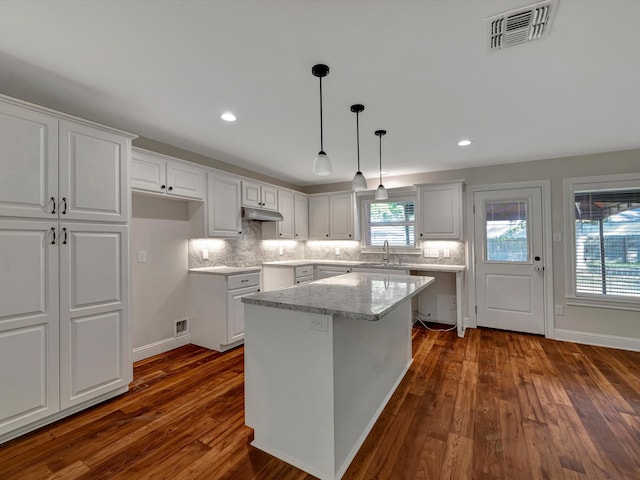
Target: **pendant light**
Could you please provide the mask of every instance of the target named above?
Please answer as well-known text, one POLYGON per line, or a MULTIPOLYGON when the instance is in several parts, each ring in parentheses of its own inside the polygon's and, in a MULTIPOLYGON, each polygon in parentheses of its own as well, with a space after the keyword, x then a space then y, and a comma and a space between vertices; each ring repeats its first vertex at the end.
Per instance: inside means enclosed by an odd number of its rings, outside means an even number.
POLYGON ((312 74, 319 78, 320 104, 320 150, 314 160, 312 170, 313 174, 320 176, 326 176, 332 174, 332 168, 331 163, 327 155, 323 149, 323 125, 322 78, 328 75, 329 71, 329 66, 322 64, 317 64, 312 67, 312 74))
POLYGON ((380 161, 379 165, 380 171, 380 183, 375 193, 375 200, 384 200, 388 199, 388 194, 385 188, 382 183, 382 165, 381 144, 382 136, 386 134, 386 130, 375 130, 375 135, 379 137, 379 155, 380 161))
POLYGON ((364 105, 360 104, 355 104, 350 107, 351 111, 352 112, 356 113, 357 147, 357 171, 352 181, 352 190, 356 192, 363 191, 367 190, 367 183, 366 179, 360 170, 359 131, 359 114, 365 109, 364 105))

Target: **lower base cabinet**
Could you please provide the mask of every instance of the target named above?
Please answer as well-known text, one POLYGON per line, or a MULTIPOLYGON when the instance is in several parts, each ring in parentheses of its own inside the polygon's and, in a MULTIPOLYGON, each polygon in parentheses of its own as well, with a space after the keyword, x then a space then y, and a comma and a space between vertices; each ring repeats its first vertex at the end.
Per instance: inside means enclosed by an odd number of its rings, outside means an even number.
POLYGON ((260 272, 229 275, 190 271, 189 278, 191 333, 191 343, 216 351, 225 351, 244 342, 244 307, 241 300, 244 296, 260 291, 260 272))

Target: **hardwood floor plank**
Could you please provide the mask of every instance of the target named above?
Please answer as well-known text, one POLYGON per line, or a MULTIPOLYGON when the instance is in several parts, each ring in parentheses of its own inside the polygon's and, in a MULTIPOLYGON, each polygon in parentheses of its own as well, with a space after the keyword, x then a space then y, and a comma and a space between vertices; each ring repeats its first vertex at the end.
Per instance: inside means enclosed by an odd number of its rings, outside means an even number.
MULTIPOLYGON (((518 480, 546 478, 562 480, 640 479, 640 353, 552 341, 538 336, 484 329, 468 329, 465 338, 457 338, 454 332, 432 332, 416 326, 412 332, 414 362, 343 478, 347 480, 465 479, 518 480)), ((254 433, 244 425, 243 348, 220 353, 189 345, 136 363, 131 389, 128 393, 0 446, 0 479, 132 480, 314 480, 311 476, 249 445, 254 433)))

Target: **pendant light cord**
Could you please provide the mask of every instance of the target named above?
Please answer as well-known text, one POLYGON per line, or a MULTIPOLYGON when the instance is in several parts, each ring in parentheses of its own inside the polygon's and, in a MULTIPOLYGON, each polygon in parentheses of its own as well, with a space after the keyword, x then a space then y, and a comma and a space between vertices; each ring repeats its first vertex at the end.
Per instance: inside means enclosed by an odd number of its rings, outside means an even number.
POLYGON ((359 147, 359 112, 356 112, 357 130, 357 171, 360 172, 360 168, 359 147))
POLYGON ((379 135, 379 169, 380 185, 382 185, 382 170, 381 151, 381 143, 382 135, 379 135))
POLYGON ((322 77, 319 77, 320 85, 320 127, 321 147, 320 151, 324 152, 323 145, 323 112, 322 91, 322 77))

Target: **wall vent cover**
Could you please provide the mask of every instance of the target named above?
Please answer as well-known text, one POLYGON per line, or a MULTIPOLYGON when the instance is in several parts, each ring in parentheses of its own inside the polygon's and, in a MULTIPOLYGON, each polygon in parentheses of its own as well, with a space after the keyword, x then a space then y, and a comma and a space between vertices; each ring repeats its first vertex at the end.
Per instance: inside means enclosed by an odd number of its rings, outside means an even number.
POLYGON ((557 6, 557 0, 548 0, 520 8, 488 18, 485 23, 486 27, 487 49, 493 51, 539 39, 549 33, 551 20, 557 6))

